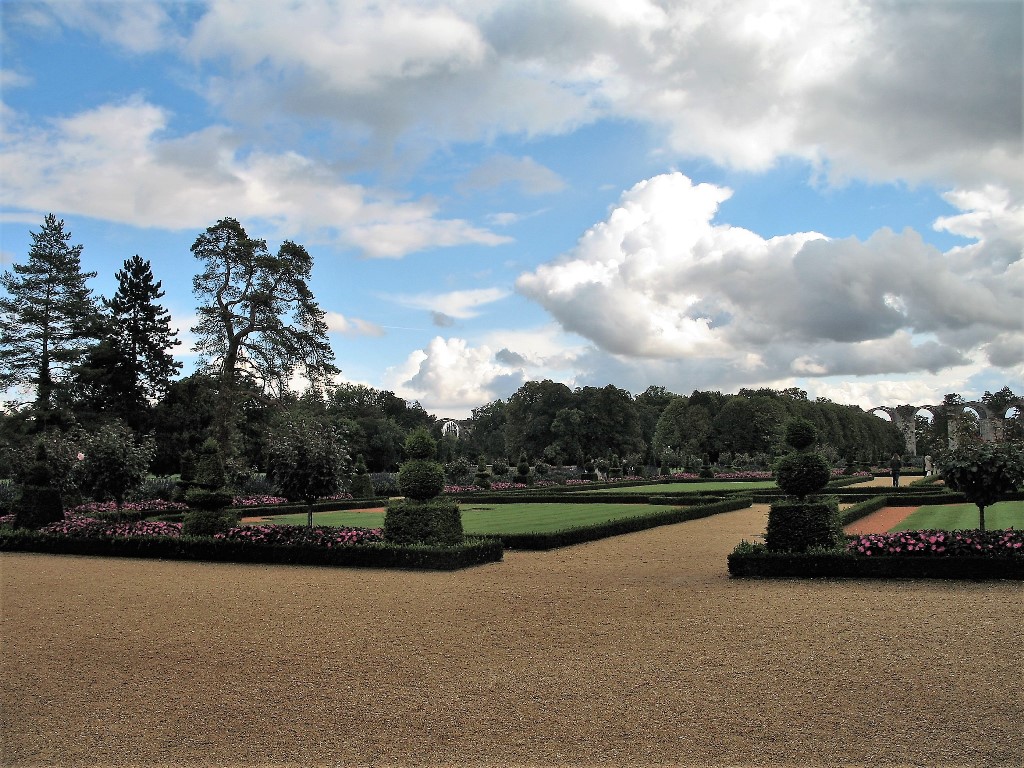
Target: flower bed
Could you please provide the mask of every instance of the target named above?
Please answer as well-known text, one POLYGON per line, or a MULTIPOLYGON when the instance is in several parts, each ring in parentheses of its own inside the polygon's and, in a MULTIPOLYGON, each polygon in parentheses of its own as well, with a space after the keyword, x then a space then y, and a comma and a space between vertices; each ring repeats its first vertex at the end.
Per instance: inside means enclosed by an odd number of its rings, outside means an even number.
POLYGON ((325 526, 275 525, 256 525, 231 528, 226 532, 213 535, 214 539, 226 541, 245 542, 258 544, 324 547, 329 548, 382 542, 383 538, 382 528, 369 529, 325 526))
MULTIPOLYGON (((156 514, 168 512, 186 511, 188 508, 186 504, 179 502, 173 502, 160 499, 148 499, 139 501, 125 502, 121 507, 120 514, 131 513, 156 514)), ((66 515, 89 517, 100 517, 110 515, 115 515, 119 512, 114 501, 106 502, 90 502, 66 510, 66 515)))
POLYGON ((1012 529, 997 531, 961 531, 923 530, 878 534, 868 534, 855 537, 847 543, 847 551, 864 557, 899 554, 917 557, 926 556, 933 557, 980 556, 1004 557, 1024 554, 1024 531, 1012 529))

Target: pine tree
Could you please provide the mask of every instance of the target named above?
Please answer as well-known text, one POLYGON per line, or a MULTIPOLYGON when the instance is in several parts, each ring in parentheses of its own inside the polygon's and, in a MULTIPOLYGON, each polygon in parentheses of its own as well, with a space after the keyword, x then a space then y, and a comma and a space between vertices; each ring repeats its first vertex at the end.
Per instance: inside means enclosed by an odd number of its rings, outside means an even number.
POLYGON ((0 279, 0 285, 8 295, 0 298, 0 390, 21 386, 35 388, 35 409, 44 426, 52 417, 55 404, 65 389, 70 371, 84 356, 100 334, 99 310, 85 281, 96 276, 96 272, 81 272, 82 245, 70 245, 71 234, 64 231, 64 221, 48 213, 39 232, 31 233, 32 241, 27 264, 13 266, 13 272, 5 271, 0 279))
POLYGON ((312 268, 312 258, 302 246, 286 240, 273 257, 263 240, 251 239, 237 220, 226 217, 197 237, 191 251, 203 264, 203 271, 193 278, 193 293, 204 302, 197 307, 198 323, 191 331, 197 335, 196 349, 209 367, 220 375, 215 434, 229 455, 233 450, 232 438, 237 430, 241 378, 248 378, 264 392, 286 392, 292 375, 300 370, 314 388, 320 388, 336 373, 323 313, 308 286, 312 268))
POLYGON ((143 395, 149 398, 158 398, 165 393, 172 377, 181 369, 182 363, 175 361, 170 350, 180 344, 170 326, 170 313, 156 301, 166 294, 161 289, 162 283, 154 280, 150 262, 135 255, 132 259, 124 261, 124 269, 115 273, 120 285, 113 298, 103 302, 111 314, 112 340, 133 370, 135 380, 143 395))

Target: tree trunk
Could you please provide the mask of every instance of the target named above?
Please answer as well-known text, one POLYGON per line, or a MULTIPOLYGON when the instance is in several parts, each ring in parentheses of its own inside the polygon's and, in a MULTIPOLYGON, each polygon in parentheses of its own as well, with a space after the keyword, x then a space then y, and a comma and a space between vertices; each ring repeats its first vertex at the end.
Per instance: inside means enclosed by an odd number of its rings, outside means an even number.
POLYGON ((985 505, 978 505, 979 509, 980 525, 980 529, 983 533, 985 530, 985 505))

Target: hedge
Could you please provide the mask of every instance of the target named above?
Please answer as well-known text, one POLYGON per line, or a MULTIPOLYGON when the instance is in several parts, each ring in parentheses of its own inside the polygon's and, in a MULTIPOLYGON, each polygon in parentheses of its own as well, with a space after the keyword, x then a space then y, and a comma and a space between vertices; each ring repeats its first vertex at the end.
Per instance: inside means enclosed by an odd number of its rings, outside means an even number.
POLYGON ((728 567, 730 575, 735 578, 895 578, 981 580, 997 579, 1024 580, 1024 557, 894 557, 880 556, 872 557, 856 556, 845 552, 827 553, 775 553, 761 548, 756 551, 734 552, 728 556, 728 567))
POLYGON ((89 539, 52 535, 22 529, 0 530, 0 551, 37 552, 41 553, 224 562, 438 570, 452 570, 503 560, 501 541, 491 538, 468 538, 463 546, 451 547, 403 546, 376 544, 332 548, 253 544, 244 542, 216 540, 208 537, 112 537, 89 539))
POLYGON ((725 512, 746 508, 752 505, 751 497, 735 497, 707 504, 688 507, 681 507, 646 515, 618 519, 594 525, 566 529, 545 533, 502 534, 495 536, 507 549, 546 550, 588 542, 623 534, 702 518, 725 512))

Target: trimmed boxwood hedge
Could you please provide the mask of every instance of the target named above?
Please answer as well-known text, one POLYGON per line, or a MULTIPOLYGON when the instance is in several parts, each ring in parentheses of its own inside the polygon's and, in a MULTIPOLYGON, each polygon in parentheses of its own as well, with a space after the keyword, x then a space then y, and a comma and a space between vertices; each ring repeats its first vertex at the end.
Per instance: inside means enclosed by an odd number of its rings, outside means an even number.
POLYGON ((614 536, 702 518, 721 513, 746 508, 752 504, 750 497, 734 497, 707 504, 688 507, 680 507, 652 514, 618 519, 594 525, 566 529, 544 533, 501 534, 497 537, 507 549, 546 550, 597 540, 614 536))
POLYGON ((784 553, 770 552, 762 548, 756 551, 734 552, 728 556, 729 574, 735 578, 909 578, 980 580, 997 579, 1024 580, 1024 557, 862 557, 843 552, 829 553, 784 553))
POLYGON ((468 538, 461 547, 398 546, 375 544, 331 548, 252 544, 248 542, 226 541, 205 537, 113 537, 89 539, 52 535, 21 529, 0 531, 0 551, 38 552, 52 554, 86 555, 224 562, 438 570, 452 570, 503 560, 501 541, 484 537, 468 538))

